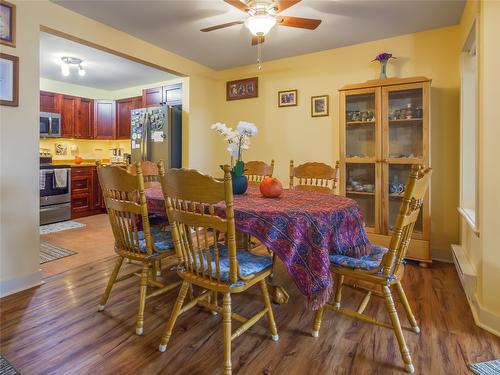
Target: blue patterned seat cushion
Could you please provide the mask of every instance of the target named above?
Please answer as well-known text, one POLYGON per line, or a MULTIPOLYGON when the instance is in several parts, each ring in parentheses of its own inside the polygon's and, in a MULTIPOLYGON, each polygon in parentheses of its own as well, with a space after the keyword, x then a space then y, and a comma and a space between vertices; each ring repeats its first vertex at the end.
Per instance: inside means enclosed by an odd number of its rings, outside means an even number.
POLYGON ((372 270, 378 267, 380 264, 384 255, 387 253, 388 249, 383 247, 379 246, 372 245, 372 254, 367 255, 356 258, 350 257, 343 255, 330 255, 330 261, 333 265, 351 268, 367 270, 372 270))
MULTIPOLYGON (((151 233, 153 240, 153 252, 161 252, 175 248, 174 246, 171 234, 170 229, 163 231, 156 227, 151 227, 151 233)), ((138 231, 140 251, 146 254, 146 242, 144 236, 144 231, 138 231)))
MULTIPOLYGON (((267 256, 261 256, 255 255, 245 250, 237 249, 237 257, 240 274, 243 276, 247 276, 258 273, 264 270, 268 267, 272 265, 272 258, 267 256)), ((229 270, 230 270, 227 246, 220 244, 218 245, 219 255, 220 277, 221 281, 229 281, 229 270)), ((214 248, 210 246, 211 264, 212 276, 216 278, 216 267, 214 255, 214 248)), ((208 265, 205 254, 203 254, 205 272, 208 273, 208 265)), ((196 258, 196 262, 199 263, 199 258, 196 258)))

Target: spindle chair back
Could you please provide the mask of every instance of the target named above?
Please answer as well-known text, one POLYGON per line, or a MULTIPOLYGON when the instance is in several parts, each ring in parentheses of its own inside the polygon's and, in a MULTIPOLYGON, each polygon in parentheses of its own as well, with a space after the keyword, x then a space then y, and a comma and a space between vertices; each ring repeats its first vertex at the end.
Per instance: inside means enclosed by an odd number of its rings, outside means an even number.
POLYGON ((271 160, 271 164, 269 165, 262 161, 251 161, 245 162, 245 174, 250 184, 258 184, 266 177, 272 177, 274 169, 274 160, 271 160))
POLYGON ((324 163, 316 162, 308 162, 295 167, 292 159, 290 162, 290 176, 289 185, 290 189, 326 192, 335 192, 337 186, 339 167, 339 163, 337 160, 335 167, 333 167, 324 163))

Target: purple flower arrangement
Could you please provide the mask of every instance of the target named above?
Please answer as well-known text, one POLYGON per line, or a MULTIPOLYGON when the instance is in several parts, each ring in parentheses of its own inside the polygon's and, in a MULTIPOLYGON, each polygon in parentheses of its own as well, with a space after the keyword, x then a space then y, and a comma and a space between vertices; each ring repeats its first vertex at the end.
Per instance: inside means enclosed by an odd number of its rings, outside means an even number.
POLYGON ((389 53, 382 53, 378 55, 371 61, 387 62, 390 58, 396 59, 396 57, 393 57, 393 55, 389 53))
POLYGON ((392 57, 392 59, 396 59, 396 57, 393 57, 392 54, 388 53, 382 53, 378 55, 371 61, 378 61, 380 64, 380 79, 385 79, 387 78, 386 69, 387 63, 392 57))

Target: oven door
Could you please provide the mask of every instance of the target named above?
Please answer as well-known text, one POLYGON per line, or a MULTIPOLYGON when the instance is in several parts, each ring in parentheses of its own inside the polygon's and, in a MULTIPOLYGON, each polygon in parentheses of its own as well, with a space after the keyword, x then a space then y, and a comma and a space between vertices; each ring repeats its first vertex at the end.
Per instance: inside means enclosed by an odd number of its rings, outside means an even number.
POLYGON ((50 122, 51 118, 50 113, 42 112, 40 114, 40 136, 45 137, 51 136, 50 135, 50 122))
POLYGON ((54 169, 42 169, 40 172, 40 207, 51 205, 70 202, 70 180, 71 178, 70 169, 63 169, 67 175, 67 182, 65 187, 55 187, 54 169))

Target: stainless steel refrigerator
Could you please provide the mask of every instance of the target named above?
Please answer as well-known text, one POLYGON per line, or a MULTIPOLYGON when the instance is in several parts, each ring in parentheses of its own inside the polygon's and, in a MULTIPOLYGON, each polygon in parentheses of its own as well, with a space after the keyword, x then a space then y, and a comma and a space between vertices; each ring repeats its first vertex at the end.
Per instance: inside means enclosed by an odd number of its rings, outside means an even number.
POLYGON ((181 106, 163 107, 151 107, 131 110, 131 159, 132 163, 144 160, 156 162, 164 160, 166 168, 182 168, 182 110, 181 106))

